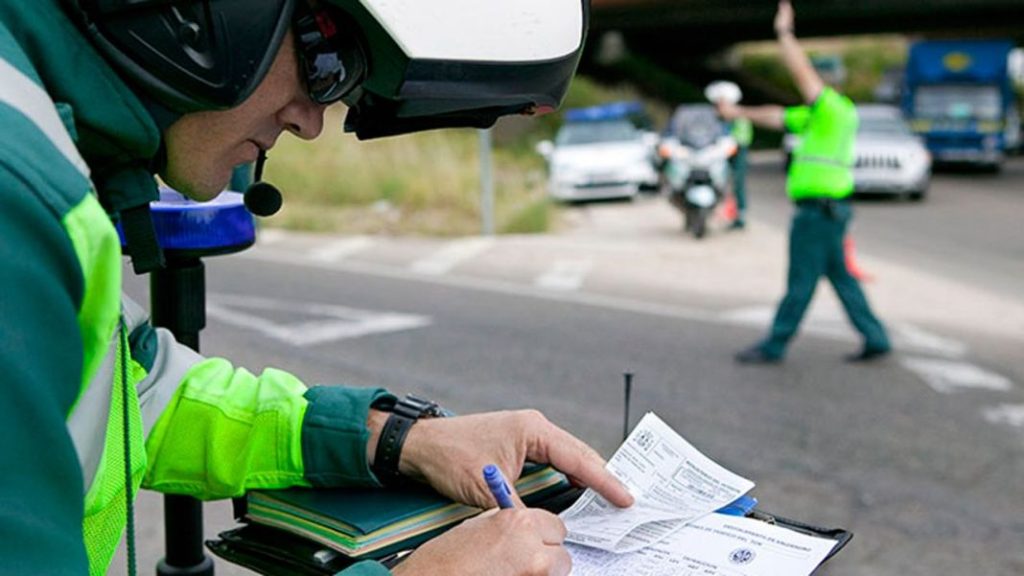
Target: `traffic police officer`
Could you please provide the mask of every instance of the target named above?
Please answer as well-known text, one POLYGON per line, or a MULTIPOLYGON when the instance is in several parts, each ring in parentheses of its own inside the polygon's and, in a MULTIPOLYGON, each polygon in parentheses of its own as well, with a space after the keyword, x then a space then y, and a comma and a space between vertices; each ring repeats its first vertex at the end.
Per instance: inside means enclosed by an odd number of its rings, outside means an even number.
MULTIPOLYGON (((751 122, 747 117, 739 116, 728 122, 726 127, 737 146, 736 154, 730 158, 730 166, 733 178, 733 192, 736 203, 736 214, 730 228, 735 229, 745 228, 747 154, 753 139, 753 127, 751 122)), ((714 104, 738 104, 742 97, 742 93, 739 87, 735 83, 727 81, 716 81, 707 86, 704 93, 706 98, 714 104)))
POLYGON ((789 0, 781 0, 775 20, 775 27, 784 62, 808 105, 786 108, 775 106, 743 107, 719 103, 720 114, 728 120, 745 118, 765 127, 788 130, 800 134, 802 140, 794 153, 787 180, 787 193, 797 206, 790 230, 790 257, 787 292, 779 306, 769 335, 765 340, 737 354, 736 360, 742 363, 777 363, 783 359, 788 342, 796 332, 813 295, 818 279, 823 275, 828 276, 852 323, 864 338, 863 349, 847 358, 852 361, 873 360, 889 354, 891 347, 885 329, 873 313, 859 284, 846 268, 842 244, 852 213, 848 198, 853 189, 852 166, 854 158, 853 146, 858 122, 855 108, 851 101, 825 85, 793 34, 794 12, 789 0))
MULTIPOLYGON (((547 110, 559 104, 575 68, 586 27, 586 12, 578 0, 519 3, 514 11, 525 18, 503 36, 489 32, 507 27, 508 8, 501 4, 432 0, 396 7, 383 0, 313 2, 292 0, 0 0, 0 355, 0 460, 0 574, 105 575, 122 534, 126 534, 127 572, 133 574, 132 502, 140 487, 209 499, 237 497, 249 490, 306 487, 375 486, 403 477, 424 482, 448 497, 482 508, 495 503, 479 470, 492 461, 514 482, 526 460, 549 463, 621 506, 633 501, 592 449, 531 410, 424 419, 396 410, 396 398, 381 388, 309 387, 292 374, 269 368, 256 375, 221 358, 203 358, 149 323, 143 310, 121 295, 122 250, 111 216, 122 224, 135 267, 156 268, 160 262, 147 205, 159 196, 153 173, 194 200, 209 200, 224 188, 235 165, 256 160, 284 131, 308 141, 320 134, 327 105, 346 97, 350 106, 345 126, 363 138, 441 127, 491 125, 499 115, 547 110)), ((439 574, 568 574, 572 568, 562 521, 546 510, 519 508, 467 521, 420 547, 392 572, 376 561, 362 561, 339 573, 348 576, 439 574)))

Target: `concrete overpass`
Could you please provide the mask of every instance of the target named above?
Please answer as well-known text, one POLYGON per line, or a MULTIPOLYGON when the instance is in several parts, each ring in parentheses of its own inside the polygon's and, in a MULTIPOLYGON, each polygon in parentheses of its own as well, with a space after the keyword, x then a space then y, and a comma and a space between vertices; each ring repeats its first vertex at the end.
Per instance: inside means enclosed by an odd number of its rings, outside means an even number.
MULTIPOLYGON (((774 39, 772 24, 778 0, 592 0, 592 13, 588 53, 582 64, 584 70, 598 77, 621 78, 621 71, 598 65, 596 56, 608 32, 618 33, 630 54, 642 57, 674 75, 699 85, 711 79, 729 77, 728 71, 709 63, 709 56, 739 42, 774 39)), ((1024 0, 794 0, 797 35, 802 38, 879 33, 897 33, 928 37, 1008 37, 1024 46, 1024 0)), ((786 95, 754 78, 733 77, 749 90, 753 102, 764 99, 775 101, 786 95)), ((632 72, 628 76, 651 95, 665 95, 643 74, 632 72)))
MULTIPOLYGON (((802 37, 894 32, 933 35, 978 36, 1006 36, 1024 40, 1024 0, 805 0, 795 2, 798 33, 802 37)), ((677 45, 681 43, 709 46, 722 46, 740 41, 772 38, 772 22, 777 3, 773 0, 592 0, 591 30, 595 33, 617 29, 633 42, 646 45, 677 45)))

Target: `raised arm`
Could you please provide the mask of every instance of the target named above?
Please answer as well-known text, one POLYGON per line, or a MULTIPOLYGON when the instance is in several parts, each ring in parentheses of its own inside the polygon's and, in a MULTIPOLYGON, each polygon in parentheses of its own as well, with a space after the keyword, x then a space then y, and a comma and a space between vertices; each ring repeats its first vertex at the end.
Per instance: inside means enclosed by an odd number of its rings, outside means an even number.
POLYGON ((804 102, 809 104, 814 102, 824 87, 824 83, 796 38, 794 32, 794 10, 789 0, 780 0, 774 24, 779 43, 783 61, 802 96, 804 102))
POLYGON ((747 106, 739 106, 730 104, 723 102, 719 102, 717 106, 720 115, 727 120, 732 120, 740 117, 747 118, 755 124, 761 127, 777 130, 783 129, 783 124, 784 108, 777 105, 747 106))

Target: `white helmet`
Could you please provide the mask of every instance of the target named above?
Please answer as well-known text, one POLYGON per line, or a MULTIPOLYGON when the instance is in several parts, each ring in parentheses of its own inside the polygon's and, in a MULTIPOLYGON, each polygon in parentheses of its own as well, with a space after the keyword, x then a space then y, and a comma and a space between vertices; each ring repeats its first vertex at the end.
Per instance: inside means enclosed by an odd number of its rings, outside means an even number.
POLYGON ((505 114, 529 114, 550 111, 561 103, 581 54, 589 17, 589 0, 128 0, 63 0, 103 53, 134 84, 169 108, 179 112, 232 107, 246 98, 265 76, 289 26, 295 31, 297 46, 312 98, 322 102, 344 100, 351 108, 344 127, 362 139, 442 127, 488 127, 505 114))
POLYGON ((717 81, 708 85, 705 89, 704 94, 707 100, 715 104, 722 102, 735 105, 741 101, 742 97, 742 92, 738 85, 729 81, 717 81))

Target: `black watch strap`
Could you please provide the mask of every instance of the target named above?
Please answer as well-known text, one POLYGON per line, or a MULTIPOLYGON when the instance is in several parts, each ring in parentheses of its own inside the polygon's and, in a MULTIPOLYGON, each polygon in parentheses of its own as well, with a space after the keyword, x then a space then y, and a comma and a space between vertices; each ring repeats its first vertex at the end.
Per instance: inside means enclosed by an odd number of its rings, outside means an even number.
POLYGON ((399 471, 399 463, 404 442, 411 428, 419 418, 426 418, 445 415, 444 411, 435 403, 410 395, 403 399, 398 401, 391 407, 392 411, 382 429, 376 449, 372 470, 379 481, 385 485, 391 485, 402 484, 403 478, 399 471))

